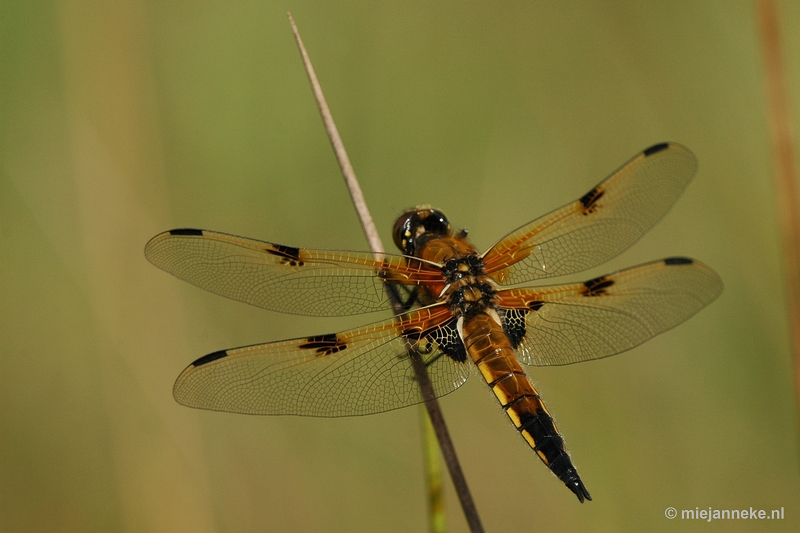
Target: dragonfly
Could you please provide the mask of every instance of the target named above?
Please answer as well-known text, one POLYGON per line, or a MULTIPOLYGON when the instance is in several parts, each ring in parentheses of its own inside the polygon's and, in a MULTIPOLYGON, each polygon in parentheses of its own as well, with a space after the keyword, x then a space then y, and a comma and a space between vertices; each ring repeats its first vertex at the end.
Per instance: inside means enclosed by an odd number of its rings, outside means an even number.
POLYGON ((579 282, 556 285, 521 286, 583 271, 604 263, 630 247, 665 215, 697 173, 697 159, 691 151, 676 143, 659 143, 641 152, 580 198, 514 230, 482 254, 472 245, 465 230, 454 230, 443 212, 426 205, 405 211, 396 221, 392 237, 401 254, 299 248, 202 229, 174 229, 155 236, 145 246, 146 259, 163 270, 208 291, 272 311, 300 315, 330 317, 384 311, 390 306, 387 286, 403 297, 404 312, 393 317, 350 330, 215 351, 195 360, 178 377, 172 390, 177 403, 196 408, 247 414, 334 417, 374 414, 421 403, 423 399, 411 360, 412 353, 423 360, 436 397, 447 395, 463 385, 471 373, 480 374, 519 434, 542 461, 581 501, 592 500, 566 449, 563 436, 522 366, 565 365, 598 359, 627 351, 689 319, 719 296, 724 285, 718 275, 704 263, 685 257, 665 258, 579 282))

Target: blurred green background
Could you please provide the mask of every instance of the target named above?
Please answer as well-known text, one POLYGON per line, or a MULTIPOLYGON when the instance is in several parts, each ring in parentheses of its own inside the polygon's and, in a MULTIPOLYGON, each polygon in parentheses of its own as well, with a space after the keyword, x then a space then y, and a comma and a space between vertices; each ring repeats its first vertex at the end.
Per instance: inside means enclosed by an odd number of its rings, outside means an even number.
MULTIPOLYGON (((332 331, 377 320, 376 316, 329 319, 287 317, 207 294, 160 271, 145 261, 142 248, 150 237, 172 227, 201 227, 299 246, 367 249, 322 126, 284 13, 293 11, 386 245, 394 218, 406 207, 427 202, 440 208, 483 249, 512 229, 579 196, 641 149, 666 139, 688 145, 701 160, 698 177, 667 217, 631 250, 582 278, 674 254, 696 257, 715 268, 727 286, 721 298, 689 322, 624 355, 574 366, 531 370, 594 500, 581 506, 518 437, 485 385, 476 377, 441 402, 485 526, 489 531, 797 531, 800 520, 797 408, 794 398, 760 50, 754 8, 751 2, 231 2, 3 2, 0 6, 0 377, 0 531, 281 531, 425 531, 426 524, 418 409, 347 419, 241 416, 190 410, 172 401, 172 382, 190 361, 215 349, 332 331), (668 508, 786 508, 782 522, 666 520, 668 508)), ((779 3, 795 122, 800 108, 800 2, 779 3)), ((448 522, 452 531, 467 530, 448 480, 448 522)))

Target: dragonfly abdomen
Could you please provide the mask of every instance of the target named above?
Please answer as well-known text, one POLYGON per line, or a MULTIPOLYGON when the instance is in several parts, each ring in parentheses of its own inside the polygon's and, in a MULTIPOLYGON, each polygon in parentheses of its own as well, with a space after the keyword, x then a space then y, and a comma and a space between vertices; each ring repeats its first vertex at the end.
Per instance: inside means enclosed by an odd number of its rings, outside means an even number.
POLYGON ((488 313, 481 313, 465 319, 462 328, 464 343, 470 356, 486 382, 521 435, 544 463, 582 501, 591 498, 566 452, 564 441, 538 393, 519 364, 509 340, 498 321, 488 313))

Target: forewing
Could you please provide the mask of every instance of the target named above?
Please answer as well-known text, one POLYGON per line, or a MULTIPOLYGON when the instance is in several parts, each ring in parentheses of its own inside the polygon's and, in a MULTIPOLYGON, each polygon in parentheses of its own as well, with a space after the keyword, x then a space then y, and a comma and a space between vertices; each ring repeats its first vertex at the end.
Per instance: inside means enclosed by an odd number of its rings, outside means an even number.
POLYGON ((345 332, 243 347, 213 353, 197 360, 182 372, 174 385, 174 397, 182 405, 198 408, 248 414, 332 417, 362 415, 386 411, 420 403, 422 399, 408 353, 409 348, 417 349, 423 357, 437 397, 450 393, 464 383, 469 374, 469 365, 442 354, 442 346, 457 338, 455 321, 446 306, 437 304, 387 320, 345 332))
POLYGON ((485 271, 501 283, 514 284, 574 273, 596 266, 614 257, 629 247, 662 218, 678 198, 696 173, 698 160, 687 148, 675 143, 664 143, 649 148, 632 159, 579 199, 523 226, 505 237, 484 254, 485 271))
POLYGON ((383 254, 383 261, 377 261, 372 254, 366 253, 296 248, 206 230, 180 229, 162 233, 150 240, 145 247, 145 255, 154 265, 186 281, 214 293, 270 310, 286 313, 316 316, 342 316, 389 309, 384 281, 408 284, 424 284, 442 278, 436 267, 420 261, 408 265, 404 256, 383 254))
POLYGON ((723 287, 721 280, 707 265, 685 258, 670 258, 631 268, 581 283, 560 286, 502 290, 497 295, 498 306, 503 310, 505 328, 513 344, 517 345, 519 358, 526 364, 541 366, 570 364, 605 357, 631 349, 687 320, 718 297, 723 287))

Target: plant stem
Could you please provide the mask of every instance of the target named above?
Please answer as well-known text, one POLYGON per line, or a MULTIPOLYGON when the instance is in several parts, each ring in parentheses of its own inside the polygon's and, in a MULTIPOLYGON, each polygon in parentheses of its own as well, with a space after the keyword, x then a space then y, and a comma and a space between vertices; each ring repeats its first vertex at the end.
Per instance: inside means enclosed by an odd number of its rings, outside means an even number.
POLYGON ((793 148, 794 144, 791 125, 791 113, 779 26, 778 8, 773 0, 757 0, 757 12, 762 48, 768 116, 772 141, 775 191, 778 210, 778 220, 781 237, 790 334, 790 342, 795 370, 796 401, 800 402, 800 207, 798 203, 797 178, 793 148))
MULTIPOLYGON (((372 251, 377 255, 384 254, 384 249, 343 144, 315 73, 291 13, 287 13, 325 128, 337 159, 367 240, 372 251)), ((425 366, 420 355, 412 350, 408 350, 422 394, 423 399, 445 460, 471 531, 475 533, 484 531, 467 483, 460 465, 425 366)), ((395 314, 404 312, 402 304, 395 297, 393 292, 387 289, 395 314)))

